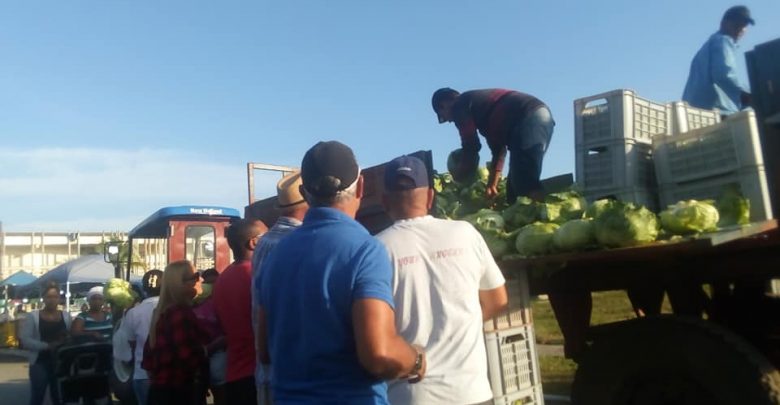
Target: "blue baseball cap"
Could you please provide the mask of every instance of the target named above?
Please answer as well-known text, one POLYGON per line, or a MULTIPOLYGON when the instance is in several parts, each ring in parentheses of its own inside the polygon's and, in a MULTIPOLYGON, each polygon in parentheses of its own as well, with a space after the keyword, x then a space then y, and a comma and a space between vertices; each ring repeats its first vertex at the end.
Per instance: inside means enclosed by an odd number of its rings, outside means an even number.
POLYGON ((384 177, 384 181, 385 189, 389 191, 402 191, 425 187, 430 187, 428 171, 424 163, 418 158, 411 156, 401 156, 390 161, 385 168, 384 177))

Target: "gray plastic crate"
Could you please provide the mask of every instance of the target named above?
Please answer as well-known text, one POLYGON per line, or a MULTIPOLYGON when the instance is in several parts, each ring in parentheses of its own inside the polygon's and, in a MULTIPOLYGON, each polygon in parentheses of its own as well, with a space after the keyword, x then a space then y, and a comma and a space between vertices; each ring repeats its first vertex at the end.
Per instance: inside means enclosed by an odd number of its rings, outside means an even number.
POLYGON ((505 285, 507 290, 508 300, 508 309, 505 313, 485 322, 484 323, 484 332, 492 332, 516 327, 529 325, 532 321, 531 316, 530 299, 527 281, 518 279, 507 279, 505 285))
POLYGON ((525 326, 485 334, 485 340, 487 351, 489 377, 494 396, 497 397, 512 394, 532 387, 540 383, 540 379, 535 367, 536 357, 533 342, 534 337, 532 326, 525 326))
POLYGON ((681 101, 671 103, 672 119, 672 134, 678 134, 705 127, 717 124, 721 121, 721 116, 719 110, 708 110, 692 107, 686 102, 681 101))
POLYGON ((763 158, 755 115, 754 111, 744 111, 731 116, 723 122, 684 133, 655 139, 653 145, 654 161, 659 185, 684 182, 727 174, 745 168, 763 165, 763 158))
POLYGON ((621 89, 579 99, 574 101, 575 119, 575 144, 579 146, 590 143, 620 140, 626 139, 648 144, 652 142, 652 137, 658 134, 671 134, 671 106, 663 103, 658 103, 639 97, 632 90, 621 89))
POLYGON ((750 203, 750 221, 759 221, 773 218, 765 170, 763 166, 755 166, 738 170, 721 176, 704 178, 688 182, 665 184, 660 187, 660 201, 662 208, 682 200, 694 199, 698 200, 711 199, 717 199, 726 188, 735 186, 750 203))
POLYGON ((600 190, 608 190, 620 188, 655 188, 657 184, 655 174, 651 145, 649 144, 628 139, 614 141, 579 145, 575 149, 576 176, 577 182, 586 194, 600 190))

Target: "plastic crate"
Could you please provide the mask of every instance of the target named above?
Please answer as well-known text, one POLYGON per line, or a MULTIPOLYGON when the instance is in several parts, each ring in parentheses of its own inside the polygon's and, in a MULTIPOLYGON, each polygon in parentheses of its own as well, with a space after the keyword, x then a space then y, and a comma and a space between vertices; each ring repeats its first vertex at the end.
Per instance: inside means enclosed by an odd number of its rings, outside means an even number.
POLYGON ((754 166, 756 167, 742 169, 722 176, 705 178, 700 180, 671 184, 662 185, 660 189, 660 202, 664 208, 681 200, 695 199, 699 200, 708 199, 717 199, 726 187, 736 186, 743 196, 750 201, 750 221, 758 221, 772 218, 772 210, 770 202, 768 185, 764 166, 754 166))
POLYGON ((659 185, 683 182, 726 174, 744 168, 763 165, 763 158, 755 115, 754 111, 743 111, 718 124, 677 135, 656 138, 653 145, 654 162, 659 185))
POLYGON ((630 140, 619 140, 610 142, 581 145, 576 146, 576 172, 577 182, 585 193, 597 190, 624 188, 656 188, 656 180, 651 145, 630 140))
POLYGON ((484 334, 487 352, 489 378, 493 393, 495 398, 519 392, 540 385, 535 349, 533 330, 531 326, 512 329, 484 334))
POLYGON ((684 101, 671 103, 672 117, 672 134, 678 134, 705 127, 717 124, 721 121, 721 116, 719 110, 708 110, 692 107, 684 101))
POLYGON ((632 90, 621 89, 579 99, 574 101, 575 117, 575 144, 580 145, 589 143, 627 139, 650 144, 654 135, 671 133, 671 107, 667 104, 654 102, 637 96, 632 90))
POLYGON ((528 325, 532 322, 530 306, 530 299, 527 282, 523 279, 506 279, 506 285, 508 300, 508 309, 505 313, 485 322, 484 325, 484 332, 490 332, 528 325))
POLYGON ((655 212, 658 212, 659 206, 659 194, 657 189, 629 188, 623 189, 601 190, 597 192, 583 195, 589 203, 602 199, 613 199, 627 202, 631 202, 637 205, 642 205, 655 212))
POLYGON ((540 388, 531 388, 526 390, 508 395, 493 398, 492 403, 494 405, 543 405, 544 403, 540 388))

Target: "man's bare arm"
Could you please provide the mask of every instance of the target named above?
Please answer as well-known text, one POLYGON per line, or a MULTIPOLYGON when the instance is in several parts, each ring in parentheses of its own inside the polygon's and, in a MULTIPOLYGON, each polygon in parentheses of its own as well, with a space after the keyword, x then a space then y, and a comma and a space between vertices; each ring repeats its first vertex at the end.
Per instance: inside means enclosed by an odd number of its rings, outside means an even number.
POLYGON ((508 299, 506 289, 504 285, 497 288, 488 290, 479 290, 479 299, 482 310, 483 320, 485 321, 493 318, 506 310, 508 306, 508 299))
POLYGON ((393 310, 388 303, 378 299, 357 299, 352 305, 352 315, 354 332, 358 357, 361 364, 367 371, 378 378, 387 379, 394 379, 412 374, 417 375, 421 378, 425 373, 424 354, 420 370, 414 371, 417 360, 418 350, 406 342, 397 334, 393 310))

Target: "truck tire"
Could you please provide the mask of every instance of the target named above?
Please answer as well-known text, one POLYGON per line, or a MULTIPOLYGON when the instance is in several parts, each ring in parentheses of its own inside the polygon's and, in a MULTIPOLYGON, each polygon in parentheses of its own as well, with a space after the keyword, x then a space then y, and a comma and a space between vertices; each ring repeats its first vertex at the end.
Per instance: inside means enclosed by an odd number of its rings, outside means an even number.
POLYGON ((595 327, 593 343, 583 357, 578 367, 572 389, 572 405, 780 405, 780 372, 759 352, 741 337, 719 326, 702 320, 668 316, 644 318, 595 327))

